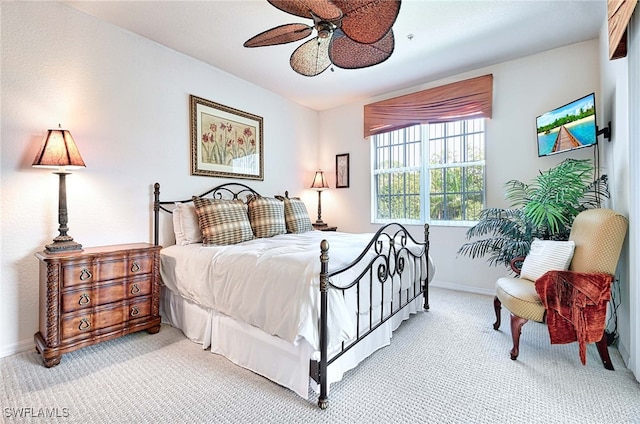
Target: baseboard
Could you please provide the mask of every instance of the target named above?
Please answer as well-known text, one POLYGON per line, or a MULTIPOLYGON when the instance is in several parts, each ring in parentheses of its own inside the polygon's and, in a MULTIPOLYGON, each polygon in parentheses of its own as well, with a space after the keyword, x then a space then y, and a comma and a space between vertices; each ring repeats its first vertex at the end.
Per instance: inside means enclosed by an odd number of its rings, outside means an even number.
POLYGON ((24 340, 14 344, 4 347, 0 351, 0 358, 2 357, 11 356, 20 353, 28 351, 32 349, 36 350, 35 349, 35 345, 33 339, 24 340))
POLYGON ((628 350, 624 343, 621 342, 619 337, 618 337, 616 346, 619 352, 626 367, 630 367, 629 366, 630 355, 628 350))
POLYGON ((495 289, 488 289, 465 285, 458 284, 434 279, 431 281, 430 286, 435 287, 466 292, 485 295, 491 296, 495 296, 495 289))

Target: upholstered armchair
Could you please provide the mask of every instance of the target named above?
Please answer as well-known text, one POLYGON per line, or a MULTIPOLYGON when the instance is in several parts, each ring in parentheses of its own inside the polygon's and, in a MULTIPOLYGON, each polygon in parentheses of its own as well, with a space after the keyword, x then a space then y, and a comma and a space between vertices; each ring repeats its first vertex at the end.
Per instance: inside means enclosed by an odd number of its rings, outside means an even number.
POLYGON ((613 280, 619 257, 627 229, 628 222, 625 217, 610 209, 589 209, 578 214, 573 223, 568 242, 534 242, 529 256, 515 260, 521 262, 521 269, 512 263, 512 268, 520 275, 514 278, 506 277, 497 280, 494 307, 496 315, 495 330, 499 330, 502 304, 511 312, 511 328, 513 347, 510 352, 511 359, 515 360, 519 354, 519 341, 523 325, 529 321, 546 322, 549 327, 551 343, 565 343, 577 340, 580 344, 581 361, 584 365, 586 344, 595 342, 605 368, 613 370, 607 347, 607 342, 604 332, 606 325, 606 309, 610 294, 610 284, 613 280), (564 329, 556 325, 567 324, 567 319, 579 317, 582 321, 579 329, 567 339, 564 329), (540 243, 534 250, 534 243, 540 243), (585 336, 586 329, 591 333, 585 336))

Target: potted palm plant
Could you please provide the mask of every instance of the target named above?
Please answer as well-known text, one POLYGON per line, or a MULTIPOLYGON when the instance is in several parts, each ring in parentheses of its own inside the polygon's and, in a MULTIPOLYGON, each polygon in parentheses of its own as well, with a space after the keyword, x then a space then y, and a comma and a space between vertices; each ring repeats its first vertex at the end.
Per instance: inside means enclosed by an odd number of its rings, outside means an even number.
POLYGON ((527 255, 533 238, 567 240, 575 216, 585 209, 600 207, 601 199, 609 197, 607 176, 603 175, 594 179, 594 170, 590 160, 568 159, 545 172, 541 172, 528 184, 515 180, 507 181, 505 197, 510 203, 510 208, 494 208, 484 209, 477 224, 470 228, 466 234, 466 239, 481 238, 463 244, 458 251, 459 255, 475 258, 488 256, 488 263, 493 266, 502 265, 509 266, 512 259, 527 255))

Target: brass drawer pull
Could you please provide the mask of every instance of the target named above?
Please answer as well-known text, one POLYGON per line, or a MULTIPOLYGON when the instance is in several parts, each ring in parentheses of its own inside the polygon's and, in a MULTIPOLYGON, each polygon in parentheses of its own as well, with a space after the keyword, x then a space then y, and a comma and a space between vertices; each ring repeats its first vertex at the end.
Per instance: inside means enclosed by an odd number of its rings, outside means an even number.
POLYGON ((89 329, 91 325, 88 318, 82 318, 79 325, 79 330, 85 330, 89 329))
POLYGON ((140 266, 138 262, 137 261, 133 261, 131 268, 131 272, 135 272, 133 273, 140 271, 140 266))
POLYGON ((88 280, 92 278, 92 274, 87 268, 83 268, 80 274, 80 278, 79 276, 80 281, 84 281, 88 280))
POLYGON ((79 301, 78 302, 79 305, 85 305, 89 303, 90 303, 90 298, 88 294, 87 293, 83 293, 80 297, 79 301))
POLYGON ((134 283, 131 288, 130 294, 136 294, 140 292, 140 290, 137 283, 134 283))
POLYGON ((131 309, 130 315, 133 317, 138 316, 140 313, 139 308, 138 310, 137 306, 133 306, 131 309))

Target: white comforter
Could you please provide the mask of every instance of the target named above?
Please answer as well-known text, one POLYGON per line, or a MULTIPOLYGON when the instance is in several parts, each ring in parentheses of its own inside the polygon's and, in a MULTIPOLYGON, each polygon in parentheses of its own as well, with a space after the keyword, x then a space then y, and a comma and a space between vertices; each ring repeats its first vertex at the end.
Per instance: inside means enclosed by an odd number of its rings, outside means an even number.
MULTIPOLYGON (((310 231, 302 234, 285 234, 269 238, 261 238, 230 246, 204 247, 200 244, 167 247, 161 250, 161 273, 164 284, 170 289, 198 304, 215 310, 252 325, 292 343, 304 338, 317 350, 319 346, 318 324, 319 302, 320 243, 324 238, 329 241, 330 271, 354 261, 374 234, 354 234, 335 232, 310 231)), ((355 315, 341 294, 334 290, 329 290, 329 346, 335 346, 340 342, 353 338, 356 332, 355 315)), ((342 274, 330 281, 337 285, 346 284, 355 278, 355 271, 342 274)))

